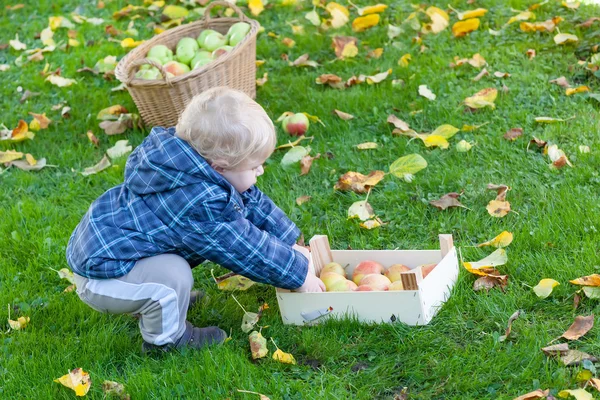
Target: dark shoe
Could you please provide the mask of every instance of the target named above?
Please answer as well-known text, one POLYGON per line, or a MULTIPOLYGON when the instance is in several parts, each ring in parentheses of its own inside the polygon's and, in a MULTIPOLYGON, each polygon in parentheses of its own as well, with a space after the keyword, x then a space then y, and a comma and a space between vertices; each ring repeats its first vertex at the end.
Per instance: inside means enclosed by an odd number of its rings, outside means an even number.
POLYGON ((212 345, 221 344, 228 338, 226 332, 215 326, 212 326, 203 328, 195 327, 188 321, 186 321, 186 329, 182 337, 174 344, 169 344, 162 346, 153 345, 144 341, 142 345, 142 353, 146 354, 153 351, 168 352, 174 348, 177 349, 184 347, 199 349, 212 345))

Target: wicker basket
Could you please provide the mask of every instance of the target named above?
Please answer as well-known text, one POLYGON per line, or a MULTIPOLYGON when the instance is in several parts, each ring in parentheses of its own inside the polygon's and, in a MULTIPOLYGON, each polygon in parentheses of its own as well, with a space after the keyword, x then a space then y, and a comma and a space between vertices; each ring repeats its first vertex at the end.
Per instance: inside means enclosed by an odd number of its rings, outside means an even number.
POLYGON ((115 70, 116 78, 125 84, 137 107, 146 126, 174 126, 186 106, 194 96, 212 87, 225 86, 242 91, 254 99, 256 94, 256 37, 259 27, 258 22, 248 18, 237 6, 225 1, 214 1, 206 7, 203 19, 164 32, 143 43, 120 60, 115 70), (204 29, 213 29, 223 34, 227 32, 230 26, 241 21, 249 23, 251 28, 246 37, 229 52, 208 64, 183 75, 169 78, 161 65, 145 58, 148 51, 155 45, 161 44, 173 49, 180 39, 186 36, 196 38, 204 29), (157 68, 162 75, 162 79, 148 80, 134 78, 139 66, 149 64, 157 68), (232 8, 237 12, 239 18, 210 18, 210 11, 216 4, 232 8))

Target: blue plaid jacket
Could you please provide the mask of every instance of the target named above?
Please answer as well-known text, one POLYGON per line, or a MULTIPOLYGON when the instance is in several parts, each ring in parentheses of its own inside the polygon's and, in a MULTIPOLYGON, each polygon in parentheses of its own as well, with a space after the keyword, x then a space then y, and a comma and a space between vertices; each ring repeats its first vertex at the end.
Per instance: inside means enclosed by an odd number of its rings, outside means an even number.
POLYGON ((127 274, 139 259, 166 253, 177 254, 184 257, 193 267, 205 260, 209 260, 255 281, 293 290, 303 284, 307 274, 308 260, 300 253, 291 248, 300 233, 298 228, 270 199, 254 186, 241 194, 219 174, 186 142, 174 136, 176 129, 155 127, 141 145, 132 152, 126 164, 124 183, 109 190, 95 200, 71 236, 67 248, 67 261, 74 272, 85 277, 97 279, 115 278, 127 274))

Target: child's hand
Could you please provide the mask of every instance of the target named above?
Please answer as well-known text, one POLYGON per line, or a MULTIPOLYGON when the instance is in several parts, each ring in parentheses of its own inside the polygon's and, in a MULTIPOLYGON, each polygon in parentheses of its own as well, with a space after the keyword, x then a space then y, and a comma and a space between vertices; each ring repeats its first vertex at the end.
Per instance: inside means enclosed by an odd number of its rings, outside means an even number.
POLYGON ((326 289, 324 283, 309 270, 305 281, 303 285, 296 290, 296 292, 324 292, 326 289))

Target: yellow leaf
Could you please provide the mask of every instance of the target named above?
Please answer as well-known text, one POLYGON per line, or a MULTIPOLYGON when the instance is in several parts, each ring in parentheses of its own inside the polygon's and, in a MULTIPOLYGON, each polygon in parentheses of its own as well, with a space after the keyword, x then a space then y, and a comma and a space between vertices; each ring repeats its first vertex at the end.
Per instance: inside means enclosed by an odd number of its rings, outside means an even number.
POLYGON ((426 86, 428 85, 420 85, 418 89, 418 91, 419 95, 420 95, 432 101, 433 101, 436 99, 436 95, 426 86))
POLYGON ((20 152, 17 152, 13 150, 9 150, 5 152, 4 151, 0 151, 0 164, 9 162, 20 159, 22 158, 24 154, 20 152))
POLYGON ((448 124, 444 124, 435 129, 431 134, 432 135, 438 135, 446 139, 453 137, 458 131, 459 133, 459 129, 453 126, 448 124))
POLYGON ((167 5, 163 10, 162 14, 169 18, 170 20, 174 20, 182 18, 186 18, 189 14, 189 12, 185 7, 174 5, 167 5))
POLYGON ((580 1, 568 0, 562 1, 562 6, 563 6, 570 9, 578 9, 581 3, 580 1))
POLYGON ((472 66, 476 68, 480 68, 486 65, 487 65, 487 63, 485 59, 478 53, 477 53, 473 55, 471 59, 467 60, 468 63, 472 66))
POLYGON ((344 47, 341 53, 341 58, 351 58, 355 57, 358 53, 358 49, 354 42, 348 42, 344 47))
POLYGON ((426 147, 439 147, 443 149, 447 149, 449 146, 449 144, 445 137, 444 137, 440 135, 429 134, 427 135, 416 135, 422 140, 426 147))
POLYGON ((322 25, 323 28, 327 29, 328 27, 339 28, 345 25, 349 20, 348 16, 342 11, 338 8, 334 8, 330 10, 330 14, 333 18, 330 20, 326 20, 322 25))
POLYGON ((249 0, 248 2, 248 6, 253 16, 258 16, 264 9, 264 5, 262 1, 263 0, 249 0))
POLYGON ((366 229, 370 230, 381 226, 382 225, 379 219, 372 219, 364 222, 362 222, 358 225, 366 229))
POLYGON ((30 124, 30 129, 33 130, 35 129, 31 129, 31 123, 36 122, 35 126, 37 130, 42 129, 46 129, 52 121, 48 118, 47 118, 45 113, 41 114, 38 114, 30 112, 29 114, 33 116, 34 118, 30 124))
POLYGON ((76 368, 76 369, 69 371, 69 373, 53 381, 59 383, 75 391, 76 396, 85 396, 89 390, 91 385, 91 380, 88 373, 84 371, 80 368, 76 368))
POLYGON ((503 265, 508 261, 506 250, 499 248, 489 255, 483 259, 479 261, 475 262, 463 262, 463 266, 470 272, 474 274, 484 276, 488 274, 481 270, 485 269, 503 265))
POLYGON ((403 179, 408 182, 412 181, 414 177, 414 174, 418 172, 427 167, 427 161, 423 157, 418 154, 411 154, 400 158, 396 160, 390 165, 389 170, 390 173, 399 178, 403 179))
POLYGON ((411 54, 407 54, 409 53, 405 54, 399 59, 398 64, 400 66, 406 68, 404 67, 408 67, 409 63, 410 62, 412 58, 411 54))
POLYGON ((491 216, 500 218, 506 216, 510 211, 510 203, 507 201, 493 200, 488 203, 486 208, 488 212, 491 216))
POLYGON ((464 126, 460 129, 465 132, 469 132, 477 130, 482 127, 488 124, 489 124, 489 122, 485 122, 485 123, 478 125, 462 125, 464 126))
POLYGON ((366 142, 364 143, 358 144, 356 147, 361 150, 372 149, 376 149, 378 146, 378 144, 374 142, 366 142))
POLYGON ((487 88, 480 91, 474 95, 465 99, 464 104, 471 108, 477 109, 487 107, 494 109, 495 107, 494 101, 496 100, 499 91, 495 88, 487 88))
POLYGON ((263 75, 263 77, 259 79, 256 79, 256 85, 259 86, 263 86, 268 80, 268 73, 265 72, 263 75))
POLYGON ((569 281, 570 283, 578 285, 587 286, 600 287, 600 275, 598 274, 595 274, 591 275, 582 277, 569 281))
POLYGON ((46 78, 46 81, 49 81, 50 83, 60 87, 65 87, 70 86, 73 84, 77 84, 77 81, 73 79, 66 78, 56 75, 51 75, 46 78))
MULTIPOLYGON (((431 24, 428 24, 423 27, 424 34, 430 32, 436 34, 446 29, 449 25, 449 17, 447 13, 443 10, 437 7, 432 6, 428 8, 425 12, 431 19, 431 24)), ((418 20, 414 19, 417 23, 418 27, 418 20)))
POLYGON ((454 24, 452 28, 453 35, 456 37, 461 37, 466 35, 469 33, 478 29, 480 25, 480 20, 477 18, 472 18, 463 21, 459 21, 454 24))
POLYGON ((337 10, 344 14, 348 18, 350 13, 347 7, 335 2, 331 2, 326 5, 325 9, 331 14, 333 10, 337 10))
POLYGON ((558 283, 555 279, 546 278, 541 280, 540 281, 534 288, 533 286, 533 290, 538 297, 542 298, 546 298, 550 295, 552 291, 555 286, 559 285, 559 281, 558 283))
POLYGON ((357 32, 361 32, 366 30, 378 24, 380 20, 379 14, 371 14, 356 18, 352 23, 352 27, 353 31, 357 32))
POLYGON ((28 152, 25 156, 27 163, 32 166, 37 164, 37 160, 30 154, 28 152))
POLYGON ((487 9, 483 8, 479 8, 477 9, 463 12, 458 14, 459 19, 462 20, 481 17, 485 15, 488 11, 487 9))
POLYGON ((132 38, 126 38, 121 41, 121 46, 124 48, 134 48, 138 46, 145 41, 136 41, 132 38))
POLYGON ((241 275, 235 275, 230 277, 219 282, 217 285, 220 290, 227 291, 231 291, 238 290, 242 291, 246 290, 255 284, 255 282, 241 275))
POLYGON ((492 239, 486 242, 482 243, 476 246, 479 247, 492 246, 498 248, 503 248, 508 246, 513 240, 513 233, 506 231, 504 231, 492 239))
POLYGON ((573 396, 577 400, 593 400, 593 396, 589 393, 583 389, 575 389, 573 390, 563 390, 558 393, 558 396, 562 398, 568 398, 569 396, 573 396))
POLYGON ((283 352, 281 349, 277 349, 273 354, 272 358, 277 361, 281 362, 282 363, 292 364, 296 364, 296 360, 294 358, 292 354, 283 352))
POLYGON ((566 44, 570 43, 574 43, 578 41, 578 37, 574 34, 560 33, 561 34, 557 34, 554 38, 554 42, 558 45, 566 44))
POLYGON ((585 286, 582 288, 586 296, 591 299, 600 299, 600 287, 597 287, 585 286))
POLYGON ((322 23, 321 22, 319 15, 316 11, 316 9, 314 9, 306 14, 305 13, 305 18, 311 22, 314 26, 318 26, 322 23))
POLYGON ((374 211, 371 205, 365 200, 355 202, 349 207, 347 215, 348 215, 348 219, 358 218, 362 221, 365 221, 374 217, 375 216, 374 211))
POLYGON ((53 38, 54 33, 50 27, 46 27, 40 34, 40 39, 45 46, 55 46, 56 44, 53 38))
POLYGON ((368 52, 368 57, 375 58, 380 58, 383 53, 384 48, 377 48, 368 52))
POLYGON ((548 123, 546 124, 561 122, 565 122, 576 118, 576 116, 571 117, 566 119, 562 119, 549 117, 537 117, 533 120, 538 123, 548 123))
POLYGON ((520 21, 525 21, 531 19, 535 19, 535 14, 530 11, 524 11, 515 16, 511 17, 507 23, 507 25, 520 21))
POLYGON ((254 331, 249 335, 249 340, 251 349, 252 357, 253 359, 262 358, 266 356, 268 352, 267 343, 266 339, 265 339, 260 332, 254 331))
POLYGON ((294 47, 296 43, 293 39, 286 37, 283 40, 282 38, 282 43, 286 46, 290 48, 294 47))
POLYGON ((449 21, 449 15, 443 10, 437 7, 433 6, 430 7, 429 6, 425 12, 430 18, 434 15, 438 15, 442 17, 444 20, 449 21))
POLYGON ((591 91, 591 89, 587 86, 580 86, 576 88, 567 88, 566 91, 566 95, 569 96, 573 95, 574 94, 591 91))
POLYGON ((357 8, 358 15, 361 16, 376 13, 381 13, 387 9, 388 5, 384 4, 379 3, 379 4, 373 6, 369 6, 362 8, 357 8))
POLYGON ((9 326, 14 330, 20 330, 25 328, 30 321, 30 317, 18 317, 16 321, 14 320, 8 319, 9 326))
POLYGON ((378 83, 382 81, 387 78, 387 76, 392 72, 392 68, 388 69, 388 70, 372 76, 367 76, 363 78, 366 80, 367 84, 371 84, 378 83))

